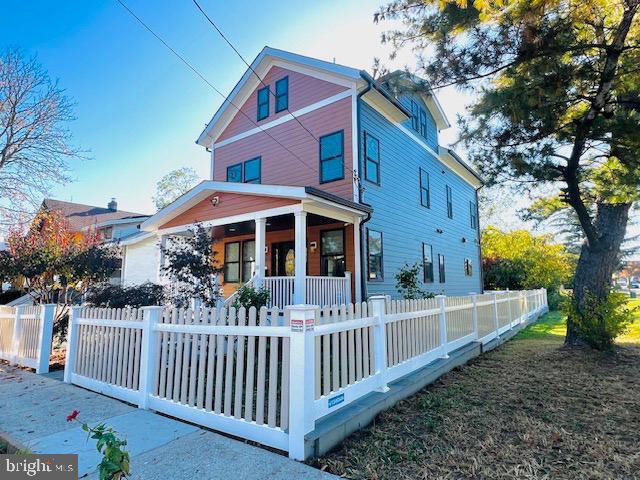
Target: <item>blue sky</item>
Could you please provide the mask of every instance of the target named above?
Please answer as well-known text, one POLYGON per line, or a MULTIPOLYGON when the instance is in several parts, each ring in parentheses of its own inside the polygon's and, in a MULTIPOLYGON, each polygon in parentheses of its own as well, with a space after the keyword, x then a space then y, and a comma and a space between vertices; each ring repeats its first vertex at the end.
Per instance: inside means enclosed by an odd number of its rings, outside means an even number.
MULTIPOLYGON (((29 54, 37 54, 40 62, 76 102, 76 120, 71 126, 76 144, 89 151, 90 160, 74 164, 74 183, 54 190, 53 197, 105 206, 110 196, 116 196, 122 209, 146 212, 153 211, 151 198, 156 181, 166 172, 182 166, 192 166, 204 179, 208 174, 208 156, 203 148, 195 145, 194 141, 223 99, 190 71, 132 18, 115 0, 54 2, 39 1, 13 1, 10 7, 12 21, 5 24, 0 32, 0 46, 19 46, 29 54)), ((371 17, 381 2, 362 0, 346 2, 336 1, 225 2, 201 0, 201 4, 250 61, 266 45, 285 49, 370 70, 374 56, 387 57, 388 49, 380 45, 379 36, 383 27, 374 25, 371 17)), ((204 19, 190 0, 180 2, 124 0, 129 7, 200 70, 208 80, 225 93, 230 91, 246 67, 204 19)), ((404 66, 400 58, 395 64, 404 66)))

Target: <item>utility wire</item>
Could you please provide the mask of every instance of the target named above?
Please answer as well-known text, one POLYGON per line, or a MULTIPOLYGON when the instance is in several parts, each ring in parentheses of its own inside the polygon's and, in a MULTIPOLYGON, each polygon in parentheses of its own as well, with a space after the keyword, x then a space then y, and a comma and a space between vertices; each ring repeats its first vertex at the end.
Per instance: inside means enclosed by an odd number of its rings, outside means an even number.
MULTIPOLYGON (((217 32, 231 48, 248 68, 255 76, 262 85, 267 88, 268 92, 277 100, 276 93, 272 91, 269 85, 267 85, 254 69, 229 39, 221 30, 207 13, 206 13, 197 0, 193 0, 193 2, 197 8, 201 13, 217 32)), ((320 141, 301 121, 287 106, 285 109, 298 124, 320 145, 320 141)), ((360 186, 360 180, 359 176, 355 170, 353 170, 354 181, 356 181, 360 186)))
POLYGON ((309 169, 316 171, 312 166, 308 164, 264 129, 256 123, 251 117, 235 104, 214 85, 210 82, 190 63, 179 53, 174 49, 161 37, 153 30, 121 0, 116 0, 119 4, 159 41, 189 68, 194 73, 204 82, 217 93, 227 102, 235 108, 240 113, 249 120, 252 124, 278 144, 309 169))

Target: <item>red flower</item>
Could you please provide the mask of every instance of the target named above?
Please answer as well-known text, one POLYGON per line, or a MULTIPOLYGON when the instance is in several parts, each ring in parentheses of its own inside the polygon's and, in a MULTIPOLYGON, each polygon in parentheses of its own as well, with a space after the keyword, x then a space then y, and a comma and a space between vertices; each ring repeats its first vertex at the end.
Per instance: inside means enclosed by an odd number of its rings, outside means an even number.
POLYGON ((66 417, 67 422, 70 422, 76 419, 80 412, 76 410, 73 410, 71 414, 66 417))

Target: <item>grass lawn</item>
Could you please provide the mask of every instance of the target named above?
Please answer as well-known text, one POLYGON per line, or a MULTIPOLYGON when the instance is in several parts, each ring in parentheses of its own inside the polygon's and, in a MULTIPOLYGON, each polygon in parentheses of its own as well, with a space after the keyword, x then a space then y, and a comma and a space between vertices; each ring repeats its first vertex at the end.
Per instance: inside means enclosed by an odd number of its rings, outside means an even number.
POLYGON ((562 348, 565 327, 562 315, 552 312, 500 347, 451 372, 417 394, 378 416, 374 425, 351 436, 334 452, 313 462, 315 466, 344 477, 361 479, 510 478, 543 479, 623 479, 640 478, 640 314, 627 334, 618 339, 619 347, 614 355, 585 350, 566 350, 562 348))

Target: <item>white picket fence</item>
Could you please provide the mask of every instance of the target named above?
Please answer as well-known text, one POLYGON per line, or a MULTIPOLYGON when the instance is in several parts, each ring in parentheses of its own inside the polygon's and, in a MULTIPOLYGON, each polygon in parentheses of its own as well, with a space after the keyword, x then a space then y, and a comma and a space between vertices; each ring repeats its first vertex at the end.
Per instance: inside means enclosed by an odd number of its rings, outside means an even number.
POLYGON ((53 322, 57 305, 29 306, 21 305, 16 307, 0 306, 0 359, 10 362, 11 364, 34 368, 38 374, 49 372, 49 359, 51 352, 53 322))
POLYGON ((290 457, 301 460, 305 458, 304 436, 314 430, 317 420, 374 391, 385 392, 388 384, 471 342, 488 342, 510 329, 547 311, 545 290, 536 290, 407 301, 391 301, 384 297, 373 297, 368 302, 322 308, 311 305, 295 305, 280 309, 233 308, 188 310, 153 306, 135 310, 74 308, 71 315, 65 381, 188 421, 287 451, 290 457))

